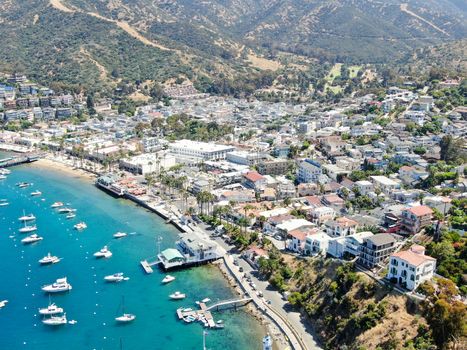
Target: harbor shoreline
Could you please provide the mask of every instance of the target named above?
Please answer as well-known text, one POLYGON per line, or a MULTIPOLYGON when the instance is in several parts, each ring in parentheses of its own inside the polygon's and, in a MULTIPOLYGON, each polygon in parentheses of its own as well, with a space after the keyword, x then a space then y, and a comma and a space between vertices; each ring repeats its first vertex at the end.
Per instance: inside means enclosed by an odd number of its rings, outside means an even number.
MULTIPOLYGON (((29 166, 51 170, 59 171, 73 177, 90 183, 94 183, 97 175, 85 169, 75 167, 70 164, 58 161, 57 159, 43 158, 34 163, 29 166)), ((121 198, 129 200, 141 207, 156 214, 163 219, 171 219, 169 223, 171 224, 181 232, 185 234, 200 234, 207 235, 207 232, 198 232, 180 222, 180 217, 164 206, 162 207, 156 206, 132 195, 126 195, 121 198)), ((249 313, 258 321, 260 325, 265 331, 273 336, 275 349, 280 349, 275 345, 288 346, 289 341, 281 327, 272 319, 263 313, 255 303, 254 305, 247 305, 246 310, 249 313)), ((246 293, 233 274, 225 264, 225 259, 219 259, 213 263, 221 272, 231 289, 240 296, 246 293)))

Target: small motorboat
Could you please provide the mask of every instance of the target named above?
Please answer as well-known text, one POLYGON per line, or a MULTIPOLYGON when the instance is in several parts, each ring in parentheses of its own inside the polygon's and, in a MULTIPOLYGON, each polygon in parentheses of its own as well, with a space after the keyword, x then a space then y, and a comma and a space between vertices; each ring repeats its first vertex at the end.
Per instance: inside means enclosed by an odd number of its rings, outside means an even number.
POLYGON ((37 235, 37 234, 33 234, 29 236, 28 236, 21 240, 22 243, 25 244, 30 244, 43 240, 43 237, 37 235))
POLYGON ((0 309, 1 309, 6 306, 6 305, 8 302, 8 300, 4 300, 0 301, 0 309))
POLYGON ((28 221, 32 221, 36 219, 36 217, 32 214, 27 215, 23 213, 23 216, 19 217, 18 220, 24 222, 28 221))
POLYGON ((204 299, 200 301, 203 303, 207 303, 211 301, 211 299, 209 298, 204 298, 204 299))
POLYGON ((76 217, 76 214, 72 213, 66 215, 66 219, 71 219, 76 217))
POLYGON ((60 278, 56 280, 57 281, 52 284, 46 285, 41 288, 44 292, 51 293, 56 293, 68 291, 72 289, 72 285, 67 282, 67 278, 65 276, 64 278, 60 278))
POLYGON ((225 328, 225 326, 223 320, 218 320, 215 325, 214 328, 217 329, 221 329, 225 328))
POLYGON ((169 295, 170 299, 175 300, 181 300, 186 298, 186 294, 182 293, 178 291, 175 292, 169 295))
POLYGON ((31 186, 32 184, 33 183, 21 182, 16 184, 17 186, 17 187, 21 188, 25 188, 31 186))
POLYGON ((61 259, 60 258, 56 256, 52 256, 49 252, 45 257, 41 258, 38 262, 42 265, 53 264, 60 262, 61 259))
POLYGON ((42 192, 38 191, 33 191, 35 192, 31 192, 31 196, 41 196, 42 194, 42 192))
POLYGON ((7 169, 3 168, 1 169, 0 170, 0 174, 4 175, 8 175, 11 174, 11 171, 7 169))
POLYGON ((72 325, 73 325, 77 323, 79 321, 73 320, 68 321, 68 323, 72 325))
POLYGON ((0 206, 8 206, 9 204, 10 203, 6 200, 8 199, 1 199, 0 202, 0 206))
POLYGON ((49 318, 43 319, 42 322, 43 324, 53 326, 58 326, 62 325, 67 324, 67 321, 66 314, 62 315, 64 316, 53 316, 49 318))
POLYGON ((82 222, 79 223, 75 225, 74 226, 75 229, 79 231, 82 230, 86 229, 87 227, 86 223, 82 222))
POLYGON ((54 303, 50 304, 47 307, 39 309, 39 314, 44 315, 52 315, 59 314, 64 312, 64 309, 59 307, 54 303))
POLYGON ((118 232, 114 234, 113 237, 117 239, 122 238, 127 236, 129 234, 122 232, 118 232))
POLYGON ((19 231, 21 233, 27 233, 32 232, 37 230, 37 226, 35 225, 30 226, 28 225, 24 225, 24 227, 20 228, 19 231))
POLYGON ((8 179, 6 178, 8 177, 2 174, 0 174, 0 180, 8 179))
POLYGON ((171 282, 175 280, 176 279, 175 277, 170 275, 166 275, 162 281, 163 284, 166 284, 171 282))
POLYGON ((76 212, 76 209, 68 208, 61 208, 57 211, 62 214, 66 213, 69 213, 76 212))
POLYGON ((54 202, 51 206, 51 208, 58 208, 63 206, 65 204, 61 202, 54 202))
POLYGON ((129 277, 125 277, 123 273, 116 273, 112 275, 108 275, 104 277, 104 280, 107 282, 112 282, 112 283, 124 281, 129 280, 129 277))
POLYGON ((109 250, 107 246, 104 246, 103 248, 93 254, 95 258, 110 258, 112 256, 112 252, 109 250))

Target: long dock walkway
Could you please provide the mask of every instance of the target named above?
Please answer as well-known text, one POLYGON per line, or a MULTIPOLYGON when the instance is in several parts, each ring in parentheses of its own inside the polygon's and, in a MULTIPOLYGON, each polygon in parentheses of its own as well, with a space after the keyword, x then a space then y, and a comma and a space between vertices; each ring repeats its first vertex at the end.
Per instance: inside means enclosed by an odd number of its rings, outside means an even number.
POLYGON ((242 303, 246 304, 253 300, 251 297, 245 297, 247 298, 234 299, 223 301, 221 301, 209 306, 210 307, 206 307, 206 310, 210 310, 218 308, 222 306, 228 306, 232 305, 235 306, 242 303))
POLYGON ((9 167, 26 163, 30 163, 38 160, 40 157, 39 155, 29 154, 31 155, 27 155, 16 157, 12 157, 1 160, 0 161, 0 168, 5 168, 9 167))

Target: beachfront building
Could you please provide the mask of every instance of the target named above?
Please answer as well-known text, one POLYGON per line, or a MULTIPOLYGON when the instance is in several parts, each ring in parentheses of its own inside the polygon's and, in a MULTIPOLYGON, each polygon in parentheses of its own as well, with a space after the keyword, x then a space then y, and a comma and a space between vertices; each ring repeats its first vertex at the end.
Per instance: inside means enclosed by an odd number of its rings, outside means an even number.
POLYGON ((120 169, 130 172, 136 175, 143 175, 154 172, 158 174, 162 169, 168 169, 171 167, 176 165, 176 161, 174 157, 170 155, 154 153, 147 153, 135 156, 130 158, 126 158, 119 161, 119 165, 120 169))
POLYGON ((176 243, 176 249, 172 248, 167 249, 158 254, 158 259, 165 270, 179 267, 188 267, 188 266, 206 263, 220 258, 225 254, 216 243, 211 241, 206 240, 199 237, 189 236, 191 237, 183 237, 178 241, 176 243))
POLYGON ((433 210, 426 205, 419 206, 408 208, 402 211, 402 221, 401 219, 402 228, 410 233, 414 234, 417 233, 424 228, 430 225, 432 220, 433 210))
POLYGON ((401 285, 409 290, 415 290, 422 282, 432 279, 436 266, 436 259, 432 257, 425 255, 425 247, 418 245, 414 245, 408 250, 395 253, 391 255, 390 263, 387 278, 392 281, 401 285))
POLYGON ((360 246, 360 252, 358 262, 361 265, 371 269, 382 264, 390 255, 396 248, 395 244, 395 240, 392 235, 385 233, 381 233, 364 239, 362 244, 360 246))
POLYGON ((187 140, 179 140, 169 144, 169 152, 181 163, 200 163, 204 161, 215 160, 225 160, 228 153, 234 151, 235 148, 231 146, 187 140))

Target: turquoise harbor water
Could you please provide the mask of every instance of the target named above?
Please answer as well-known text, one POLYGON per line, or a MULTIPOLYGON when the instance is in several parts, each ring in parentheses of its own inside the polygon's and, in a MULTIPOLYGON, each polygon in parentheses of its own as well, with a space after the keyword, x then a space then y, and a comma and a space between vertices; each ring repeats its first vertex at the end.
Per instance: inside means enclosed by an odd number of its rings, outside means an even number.
MULTIPOLYGON (((125 349, 202 349, 202 324, 185 324, 177 320, 175 312, 177 307, 196 307, 195 301, 208 297, 213 301, 231 298, 234 294, 216 268, 207 266, 171 273, 177 279, 168 285, 160 285, 164 274, 156 269, 153 275, 145 275, 139 265, 140 259, 154 256, 156 249, 155 236, 162 236, 162 249, 174 245, 178 232, 171 226, 165 224, 163 220, 128 201, 114 199, 96 188, 89 182, 49 170, 26 166, 14 168, 6 180, 0 180, 0 198, 7 198, 11 205, 0 208, 0 300, 8 299, 9 303, 0 312, 0 349, 32 349, 37 350, 74 349, 120 349, 120 341, 125 349), (69 320, 76 320, 77 324, 52 328, 42 325, 37 309, 48 305, 48 296, 40 290, 41 286, 67 276, 74 289, 66 294, 52 295, 52 302, 65 309, 69 320), (24 210, 37 216, 38 234, 45 238, 37 244, 23 246, 19 240, 26 236, 17 232, 21 226, 17 219, 24 210), (76 218, 69 220, 49 207, 56 201, 62 201, 77 209, 76 218), (125 299, 125 310, 138 316, 132 324, 117 325, 114 319, 120 311, 122 295, 125 299), (123 271, 131 280, 116 284, 104 283, 103 276, 123 271), (63 258, 60 263, 50 266, 39 266, 38 260, 48 252, 63 258), (109 259, 97 260, 91 255, 107 244, 114 255, 109 259), (184 301, 170 301, 167 296, 177 290, 188 293, 184 301), (116 231, 136 232, 120 240, 113 240, 112 236, 116 231), (73 225, 82 220, 87 223, 88 229, 80 233, 73 229, 73 225), (21 190, 14 185, 21 181, 31 182, 35 185, 21 190), (42 197, 31 197, 30 193, 35 190, 43 191, 42 197)), ((225 320, 225 329, 209 331, 207 338, 207 349, 261 349, 261 338, 265 333, 255 319, 244 311, 215 313, 213 318, 225 320)))

